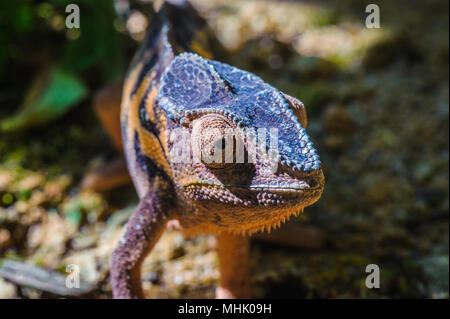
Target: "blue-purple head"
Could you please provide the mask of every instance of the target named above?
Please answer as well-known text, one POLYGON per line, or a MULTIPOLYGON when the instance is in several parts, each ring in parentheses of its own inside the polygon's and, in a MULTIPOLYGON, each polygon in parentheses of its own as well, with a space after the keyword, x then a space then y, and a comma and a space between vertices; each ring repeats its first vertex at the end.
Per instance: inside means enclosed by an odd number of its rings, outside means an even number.
POLYGON ((205 59, 195 54, 184 53, 177 56, 162 75, 158 90, 157 103, 168 115, 168 152, 176 185, 181 185, 182 191, 198 207, 217 211, 228 210, 220 217, 222 224, 250 232, 275 225, 318 200, 323 192, 324 180, 319 157, 306 131, 306 113, 303 104, 296 99, 284 94, 255 75, 223 63, 205 59), (244 218, 248 222, 238 224, 239 218, 244 218))

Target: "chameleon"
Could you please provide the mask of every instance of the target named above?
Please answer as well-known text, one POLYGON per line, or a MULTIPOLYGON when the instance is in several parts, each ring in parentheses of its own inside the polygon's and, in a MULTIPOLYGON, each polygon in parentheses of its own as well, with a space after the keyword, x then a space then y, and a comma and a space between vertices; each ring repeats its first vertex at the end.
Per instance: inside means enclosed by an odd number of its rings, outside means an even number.
POLYGON ((306 131, 307 120, 305 106, 297 99, 285 94, 253 74, 214 59, 214 46, 204 31, 207 25, 188 1, 165 1, 160 9, 153 14, 146 35, 129 67, 122 90, 115 88, 113 93, 122 92, 120 116, 121 141, 117 143, 124 153, 129 173, 139 197, 139 203, 125 226, 123 233, 112 254, 110 276, 113 298, 144 298, 141 282, 141 265, 168 226, 180 230, 187 236, 214 233, 218 238, 220 281, 215 293, 218 298, 251 298, 249 275, 249 235, 261 231, 269 231, 318 201, 324 189, 324 178, 319 157, 306 131), (186 149, 197 150, 202 154, 211 154, 225 146, 226 154, 229 132, 233 132, 229 161, 222 156, 216 162, 190 153, 181 161, 175 160, 180 149, 179 139, 184 139, 186 149), (275 156, 268 147, 272 141, 267 137, 247 133, 261 128, 275 128, 278 132, 275 156), (244 148, 244 161, 238 161, 238 144, 244 148), (257 153, 252 146, 255 140, 261 143, 263 152, 257 153), (267 169, 268 157, 275 164, 275 169, 267 169))

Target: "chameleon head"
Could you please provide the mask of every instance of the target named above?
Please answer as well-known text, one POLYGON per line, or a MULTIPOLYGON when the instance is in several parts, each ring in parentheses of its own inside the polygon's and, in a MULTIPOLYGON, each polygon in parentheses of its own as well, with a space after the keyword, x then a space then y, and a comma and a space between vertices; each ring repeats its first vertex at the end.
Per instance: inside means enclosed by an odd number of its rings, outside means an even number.
POLYGON ((176 57, 162 76, 158 92, 157 102, 168 114, 167 128, 169 133, 167 145, 174 180, 179 187, 179 195, 188 199, 195 211, 195 223, 214 231, 228 230, 238 233, 249 233, 278 226, 292 215, 298 213, 319 199, 324 187, 324 177, 320 168, 319 158, 306 132, 306 112, 301 102, 280 92, 252 74, 219 62, 204 59, 194 54, 186 53, 176 57))

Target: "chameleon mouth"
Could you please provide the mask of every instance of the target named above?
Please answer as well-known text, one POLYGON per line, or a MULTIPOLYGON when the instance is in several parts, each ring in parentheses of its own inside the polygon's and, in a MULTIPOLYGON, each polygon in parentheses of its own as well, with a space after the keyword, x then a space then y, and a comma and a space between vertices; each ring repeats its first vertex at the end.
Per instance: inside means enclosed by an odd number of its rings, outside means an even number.
POLYGON ((191 181, 184 186, 185 191, 191 199, 202 202, 215 201, 220 205, 227 204, 231 206, 262 208, 266 207, 273 209, 297 206, 303 203, 307 205, 311 201, 322 194, 324 182, 322 173, 317 175, 305 176, 302 178, 290 178, 274 179, 269 182, 264 181, 247 185, 237 184, 221 184, 210 181, 191 181))
POLYGON ((269 232, 284 223, 293 215, 299 215, 305 207, 312 205, 319 199, 322 194, 324 186, 324 178, 321 172, 295 178, 286 176, 268 181, 263 180, 249 185, 244 185, 237 183, 220 184, 209 181, 191 181, 184 186, 185 193, 195 204, 200 209, 211 213, 218 217, 215 226, 218 232, 224 230, 241 235, 248 235, 260 231, 265 231, 269 232))
POLYGON ((202 187, 213 189, 233 190, 232 189, 249 191, 262 192, 270 192, 291 193, 314 192, 324 188, 314 180, 308 182, 300 180, 299 181, 288 183, 284 183, 271 185, 267 184, 247 185, 225 185, 221 184, 201 183, 190 183, 183 186, 187 189, 202 187))
POLYGON ((305 182, 304 183, 300 183, 290 186, 277 186, 263 185, 265 184, 259 185, 241 186, 231 185, 223 186, 226 188, 235 188, 251 190, 256 191, 283 192, 291 192, 296 193, 294 192, 315 191, 313 190, 321 188, 319 187, 310 187, 310 185, 305 182))
POLYGON ((185 188, 198 187, 219 188, 224 189, 241 189, 245 190, 264 191, 278 191, 293 192, 309 190, 317 189, 318 187, 314 188, 308 187, 310 186, 304 187, 273 187, 265 185, 227 185, 209 184, 197 183, 193 183, 184 186, 185 188))
MULTIPOLYGON (((324 186, 324 177, 321 169, 307 174, 303 173, 290 176, 286 174, 269 178, 261 178, 251 181, 247 184, 243 184, 238 181, 242 178, 227 178, 228 179, 233 179, 235 180, 221 183, 213 179, 195 180, 186 180, 184 186, 185 189, 201 188, 209 189, 245 191, 285 193, 296 193, 315 192, 322 191, 324 186)), ((244 174, 244 171, 234 175, 244 174)))
MULTIPOLYGON (((232 185, 224 185, 202 184, 200 183, 187 186, 187 191, 191 198, 209 211, 221 211, 225 205, 227 209, 226 215, 235 216, 243 216, 238 218, 233 227, 226 227, 227 230, 240 235, 249 235, 255 232, 262 231, 268 232, 279 227, 293 215, 298 215, 303 211, 304 207, 311 205, 320 198, 322 191, 322 187, 318 186, 313 188, 303 185, 296 188, 290 187, 272 187, 265 185, 254 185, 250 186, 232 185), (237 223, 238 220, 246 220, 246 223, 237 223)), ((222 219, 225 220, 225 216, 221 215, 222 219)))

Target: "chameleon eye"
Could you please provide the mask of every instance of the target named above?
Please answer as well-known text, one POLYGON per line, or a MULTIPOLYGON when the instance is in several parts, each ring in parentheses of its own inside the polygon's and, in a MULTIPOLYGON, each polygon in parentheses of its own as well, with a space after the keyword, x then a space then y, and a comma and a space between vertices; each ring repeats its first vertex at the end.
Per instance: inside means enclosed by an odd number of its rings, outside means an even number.
POLYGON ((195 158, 203 163, 206 167, 215 169, 231 167, 234 163, 234 149, 233 145, 228 143, 234 143, 234 125, 229 119, 221 115, 209 114, 194 121, 191 136, 191 143, 195 158))
POLYGON ((226 139, 223 135, 223 137, 216 140, 214 144, 214 147, 218 149, 225 150, 226 144, 226 139))
POLYGON ((293 111, 295 115, 298 119, 301 125, 306 129, 307 125, 307 118, 306 109, 302 102, 297 99, 286 94, 283 94, 285 98, 289 104, 290 107, 293 111))

